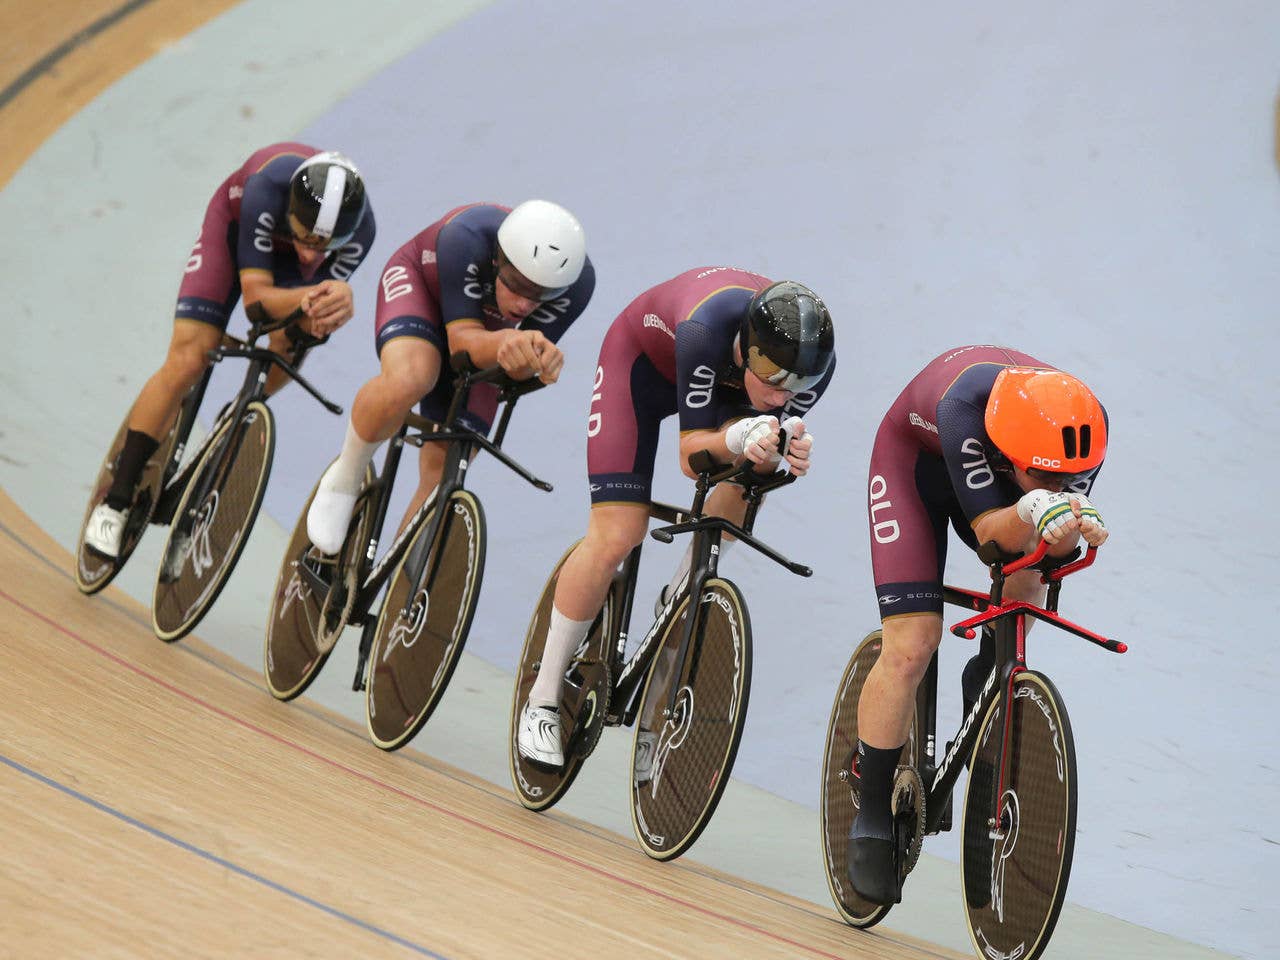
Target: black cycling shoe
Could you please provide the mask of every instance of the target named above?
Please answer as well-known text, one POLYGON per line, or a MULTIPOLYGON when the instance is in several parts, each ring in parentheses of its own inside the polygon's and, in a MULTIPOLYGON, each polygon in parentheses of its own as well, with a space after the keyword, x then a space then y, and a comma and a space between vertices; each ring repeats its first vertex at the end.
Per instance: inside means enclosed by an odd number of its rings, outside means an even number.
POLYGON ((859 818, 855 818, 847 843, 848 878, 855 891, 864 899, 882 905, 901 902, 901 886, 898 874, 895 851, 896 844, 892 838, 870 832, 862 834, 859 828, 859 818))

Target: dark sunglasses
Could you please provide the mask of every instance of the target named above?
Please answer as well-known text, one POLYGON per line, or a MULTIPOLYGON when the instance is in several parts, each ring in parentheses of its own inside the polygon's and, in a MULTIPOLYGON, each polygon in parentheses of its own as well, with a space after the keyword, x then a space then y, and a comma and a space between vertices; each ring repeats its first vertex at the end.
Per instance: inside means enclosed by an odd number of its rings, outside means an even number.
POLYGON ((529 280, 508 260, 503 252, 499 248, 497 261, 498 265, 497 277, 509 291, 519 297, 540 302, 545 302, 562 296, 569 288, 565 287, 550 288, 541 286, 529 280))
POLYGON ((1049 471, 1036 468, 1029 468, 1026 472, 1032 480, 1046 488, 1064 490, 1071 488, 1087 480, 1091 476, 1091 471, 1080 473, 1068 473, 1049 471))
POLYGON ((353 234, 348 234, 341 236, 326 237, 305 231, 301 224, 294 215, 289 214, 287 219, 291 237, 296 242, 307 249, 319 252, 328 252, 339 248, 348 242, 353 234))

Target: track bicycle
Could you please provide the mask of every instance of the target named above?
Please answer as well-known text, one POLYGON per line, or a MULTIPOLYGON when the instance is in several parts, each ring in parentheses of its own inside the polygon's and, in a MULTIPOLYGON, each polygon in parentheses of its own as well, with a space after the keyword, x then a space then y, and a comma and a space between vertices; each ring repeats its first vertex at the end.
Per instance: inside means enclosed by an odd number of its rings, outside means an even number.
MULTIPOLYGON (((936 751, 938 660, 936 652, 918 689, 913 720, 894 781, 892 799, 895 858, 900 886, 917 861, 924 837, 952 828, 952 790, 966 761, 970 769, 961 822, 962 880, 968 929, 979 957, 1035 960, 1046 948, 1065 898, 1074 847, 1077 793, 1076 754, 1068 717, 1060 694, 1047 676, 1026 666, 1027 618, 1037 619, 1115 653, 1126 653, 1128 645, 1089 631, 1057 614, 1062 579, 1094 563, 1096 547, 1064 558, 1045 558, 1048 544, 1042 541, 1030 555, 1005 554, 993 543, 984 544, 978 555, 992 570, 991 594, 945 585, 945 602, 979 612, 951 627, 954 635, 971 639, 981 630, 993 630, 995 656, 980 693, 939 758, 936 751), (1039 570, 1048 590, 1045 607, 1001 598, 1006 576, 1031 566, 1039 570)), ((846 842, 859 802, 852 771, 858 738, 858 703, 866 677, 882 651, 880 629, 866 636, 851 658, 841 680, 829 724, 822 773, 821 821, 825 865, 832 896, 845 922, 863 929, 877 924, 892 907, 864 900, 849 884, 846 842)))
POLYGON ((258 340, 303 318, 300 309, 279 320, 249 307, 250 327, 245 340, 224 333, 220 345, 208 352, 209 366, 183 401, 173 422, 139 477, 117 558, 103 557, 83 542, 88 517, 110 488, 127 431, 127 414, 101 467, 84 516, 76 550, 76 582, 83 593, 92 594, 104 589, 126 564, 149 524, 170 526, 153 595, 153 629, 163 641, 176 641, 195 627, 219 595, 242 552, 262 502, 271 467, 275 440, 274 418, 267 404, 266 378, 273 367, 281 370, 336 415, 343 409, 325 398, 297 369, 308 349, 326 340, 295 331, 287 359, 256 344, 258 340), (244 380, 235 397, 222 408, 203 441, 189 458, 183 456, 215 363, 232 357, 249 361, 244 380))
POLYGON ((519 755, 517 741, 521 712, 538 673, 559 572, 575 545, 558 561, 545 586, 527 632, 517 672, 509 732, 510 770, 519 801, 534 812, 548 809, 564 795, 596 745, 605 726, 635 726, 632 751, 630 801, 635 834, 646 854, 657 860, 671 860, 689 849, 707 824, 729 779, 746 715, 752 664, 751 629, 746 602, 737 586, 717 573, 722 535, 729 534, 800 576, 811 576, 810 568, 787 559, 751 534, 764 494, 797 479, 784 472, 758 474, 750 463, 725 469, 704 452, 689 459, 698 474, 693 504, 687 512, 657 501, 649 504, 649 516, 667 525, 649 531, 656 540, 670 543, 677 534, 693 534, 691 576, 666 601, 635 651, 624 660, 642 546, 637 544, 615 574, 602 609, 566 670, 560 704, 565 764, 556 770, 519 755), (742 525, 702 513, 706 493, 720 481, 741 484, 747 508, 742 525))
POLYGON ((400 749, 419 732, 436 707, 461 656, 478 600, 486 553, 486 524, 480 500, 464 486, 468 467, 481 449, 541 490, 553 489, 500 450, 517 400, 544 385, 539 379, 514 381, 498 366, 478 371, 464 352, 450 358, 455 377, 453 398, 443 422, 437 423, 412 413, 390 441, 380 476, 368 468, 342 548, 336 555, 324 555, 308 540, 306 519, 316 488, 301 510, 278 574, 264 645, 264 675, 271 694, 284 702, 301 695, 317 676, 347 625, 362 627, 353 691, 365 691, 367 728, 371 741, 384 750, 400 749), (377 552, 404 445, 448 444, 440 482, 379 559, 377 552), (502 409, 492 441, 462 420, 471 389, 480 384, 494 384, 502 409), (387 587, 380 607, 375 603, 387 587))

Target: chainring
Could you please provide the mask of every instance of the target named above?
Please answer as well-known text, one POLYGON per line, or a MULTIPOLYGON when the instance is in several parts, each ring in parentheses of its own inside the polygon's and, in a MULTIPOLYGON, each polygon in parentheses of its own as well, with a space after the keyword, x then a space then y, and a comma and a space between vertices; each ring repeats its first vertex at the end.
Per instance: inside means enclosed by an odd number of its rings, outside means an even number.
POLYGON ((570 669, 582 677, 582 689, 586 691, 579 705, 574 731, 568 749, 581 759, 587 758, 594 750, 598 743, 604 727, 611 687, 611 678, 608 663, 603 660, 577 660, 570 669))
MULTIPOLYGON (((315 640, 318 652, 325 654, 333 648, 345 629, 352 611, 359 584, 357 565, 350 563, 344 563, 341 582, 331 582, 320 610, 319 626, 315 640)), ((317 561, 324 566, 336 566, 336 561, 318 554, 314 547, 309 547, 302 562, 317 561)))
POLYGON ((926 815, 924 785, 915 767, 899 766, 894 779, 891 804, 897 841, 897 857, 899 865, 900 881, 904 881, 919 860, 925 833, 926 815))

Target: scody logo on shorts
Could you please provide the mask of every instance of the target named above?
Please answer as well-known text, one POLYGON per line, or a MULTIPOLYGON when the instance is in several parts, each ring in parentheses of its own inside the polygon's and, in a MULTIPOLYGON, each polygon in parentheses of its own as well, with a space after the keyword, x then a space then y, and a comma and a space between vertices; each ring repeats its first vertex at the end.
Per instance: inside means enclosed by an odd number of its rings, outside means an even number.
POLYGON ((878 597, 878 603, 881 605, 890 605, 895 604, 904 600, 934 600, 941 599, 941 594, 936 591, 917 591, 907 593, 901 596, 893 594, 886 594, 878 597))
POLYGON ((632 481, 613 480, 605 481, 601 484, 591 484, 591 492, 598 492, 602 490, 627 490, 640 492, 644 492, 645 488, 644 484, 632 481))

